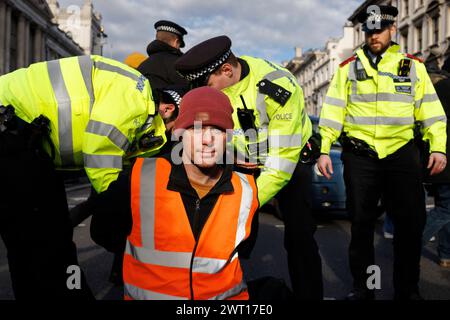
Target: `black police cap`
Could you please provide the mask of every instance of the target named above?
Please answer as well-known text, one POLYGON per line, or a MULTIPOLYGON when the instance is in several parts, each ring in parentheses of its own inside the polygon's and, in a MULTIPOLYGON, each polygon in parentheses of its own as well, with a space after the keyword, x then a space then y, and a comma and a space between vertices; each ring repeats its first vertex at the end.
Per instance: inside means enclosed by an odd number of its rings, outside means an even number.
POLYGON ((381 5, 379 6, 375 5, 372 11, 370 6, 366 8, 357 16, 357 20, 362 23, 363 31, 370 33, 370 32, 383 29, 395 23, 398 12, 398 8, 388 5, 381 5))
POLYGON ((184 28, 177 24, 173 22, 165 20, 159 20, 161 21, 157 21, 154 25, 155 30, 158 31, 164 31, 172 33, 176 35, 180 38, 181 43, 180 47, 184 47, 185 45, 183 38, 184 35, 187 35, 187 32, 184 28))
POLYGON ((189 89, 187 86, 177 85, 171 85, 164 88, 157 89, 157 101, 158 103, 162 101, 166 103, 172 103, 177 107, 175 108, 179 108, 181 101, 182 97, 187 93, 189 89))
POLYGON ((226 36, 220 36, 218 37, 212 38, 198 44, 189 50, 175 62, 175 68, 184 78, 191 82, 203 77, 204 77, 213 72, 229 58, 231 54, 231 39, 226 36))

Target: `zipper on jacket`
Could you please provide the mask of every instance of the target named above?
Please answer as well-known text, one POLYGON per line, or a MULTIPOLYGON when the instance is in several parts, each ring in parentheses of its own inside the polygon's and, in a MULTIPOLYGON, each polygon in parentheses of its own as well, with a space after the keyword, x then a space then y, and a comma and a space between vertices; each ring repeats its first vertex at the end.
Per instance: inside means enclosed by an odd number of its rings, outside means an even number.
MULTIPOLYGON (((200 233, 195 239, 195 246, 194 246, 191 258, 190 265, 189 278, 190 276, 190 290, 191 300, 194 300, 193 281, 193 264, 198 244, 198 240, 200 237, 200 233)), ((195 206, 194 222, 193 226, 193 230, 195 231, 197 227, 198 222, 198 218, 200 210, 200 199, 196 199, 195 206)))

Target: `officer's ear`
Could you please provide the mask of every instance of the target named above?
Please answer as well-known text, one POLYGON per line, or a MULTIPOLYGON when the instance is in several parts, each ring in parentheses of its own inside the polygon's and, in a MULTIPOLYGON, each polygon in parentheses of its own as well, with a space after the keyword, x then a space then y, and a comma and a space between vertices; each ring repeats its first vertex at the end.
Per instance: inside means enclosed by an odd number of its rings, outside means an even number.
POLYGON ((220 68, 222 74, 226 75, 229 79, 230 78, 233 76, 233 68, 231 64, 229 63, 224 63, 220 68))
POLYGON ((391 38, 394 39, 397 32, 397 26, 394 24, 393 24, 389 27, 391 38))

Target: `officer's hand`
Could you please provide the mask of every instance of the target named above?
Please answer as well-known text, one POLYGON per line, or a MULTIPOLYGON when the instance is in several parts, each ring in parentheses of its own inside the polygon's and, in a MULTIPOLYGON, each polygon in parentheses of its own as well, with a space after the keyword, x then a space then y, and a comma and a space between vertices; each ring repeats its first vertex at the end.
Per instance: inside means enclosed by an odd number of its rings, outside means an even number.
POLYGON ((431 169, 430 176, 435 175, 441 173, 445 168, 447 163, 447 159, 445 155, 440 153, 435 152, 430 154, 429 161, 427 169, 431 169))
POLYGON ((329 180, 331 179, 331 175, 334 173, 331 159, 329 155, 321 155, 318 160, 317 165, 318 168, 321 173, 329 180))
POLYGON ((236 166, 243 168, 243 169, 255 171, 259 169, 258 164, 256 163, 246 162, 244 161, 236 160, 236 166))

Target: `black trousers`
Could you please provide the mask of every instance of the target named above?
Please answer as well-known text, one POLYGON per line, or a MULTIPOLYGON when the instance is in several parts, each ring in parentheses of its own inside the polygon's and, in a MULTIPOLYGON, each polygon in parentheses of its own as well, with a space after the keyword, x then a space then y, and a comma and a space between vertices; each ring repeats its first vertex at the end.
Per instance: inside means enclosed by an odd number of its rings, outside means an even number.
POLYGON ((425 197, 422 184, 420 156, 418 148, 411 142, 393 154, 383 159, 374 159, 344 151, 342 155, 344 166, 344 176, 347 194, 347 205, 352 224, 351 229, 351 240, 349 248, 349 260, 351 272, 354 280, 354 289, 367 291, 367 267, 375 264, 374 257, 374 229, 378 214, 376 209, 380 196, 384 197, 394 225, 394 286, 396 298, 408 297, 411 293, 417 292, 420 272, 421 242, 422 234, 426 218, 425 197))
POLYGON ((50 157, 44 155, 28 148, 28 138, 0 132, 0 234, 6 246, 9 266, 13 289, 16 299, 95 299, 87 285, 81 271, 81 289, 68 289, 67 282, 76 284, 76 280, 70 281, 69 277, 76 273, 66 271, 69 266, 78 265, 76 247, 72 240, 73 230, 70 222, 64 185, 61 177, 56 171, 50 157))
POLYGON ((314 234, 316 230, 316 225, 312 215, 312 205, 311 201, 312 193, 312 166, 305 164, 299 162, 290 181, 279 193, 277 197, 285 226, 284 241, 284 245, 287 252, 288 265, 291 282, 295 298, 298 299, 319 300, 323 299, 322 265, 318 247, 314 238, 314 234))

